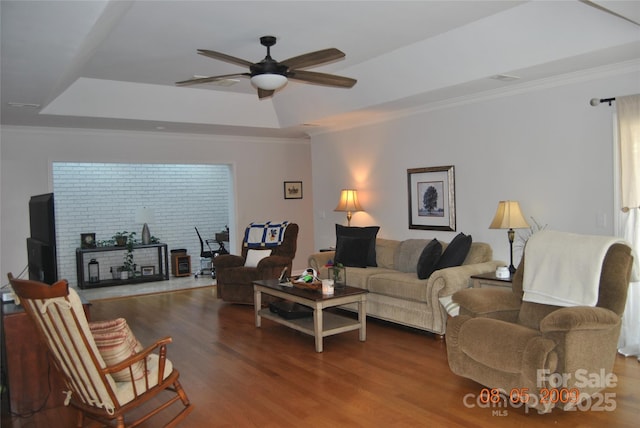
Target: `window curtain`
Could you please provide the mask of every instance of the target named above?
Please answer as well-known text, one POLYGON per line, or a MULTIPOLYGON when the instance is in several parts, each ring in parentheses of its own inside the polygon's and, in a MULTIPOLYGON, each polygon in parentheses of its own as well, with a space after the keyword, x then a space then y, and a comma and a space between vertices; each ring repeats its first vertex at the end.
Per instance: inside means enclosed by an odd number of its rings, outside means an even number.
POLYGON ((617 188, 617 204, 616 209, 617 215, 616 234, 630 243, 633 249, 634 257, 634 263, 625 310, 622 321, 622 327, 619 345, 619 352, 626 356, 637 356, 640 362, 640 94, 621 97, 616 97, 617 134, 617 174, 619 181, 617 188))

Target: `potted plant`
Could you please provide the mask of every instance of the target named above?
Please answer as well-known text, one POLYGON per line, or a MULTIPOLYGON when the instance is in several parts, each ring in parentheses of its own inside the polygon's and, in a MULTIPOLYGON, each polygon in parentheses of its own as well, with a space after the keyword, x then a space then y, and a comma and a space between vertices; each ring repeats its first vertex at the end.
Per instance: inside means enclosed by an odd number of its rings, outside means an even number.
POLYGON ((114 234, 112 238, 115 246, 125 246, 127 243, 129 237, 129 233, 126 231, 122 231, 124 232, 118 232, 114 234))
POLYGON ((129 232, 125 231, 123 232, 118 232, 113 236, 116 246, 123 246, 127 249, 123 257, 123 264, 120 269, 120 279, 128 279, 132 274, 134 270, 133 255, 133 250, 135 243, 135 232, 129 232))

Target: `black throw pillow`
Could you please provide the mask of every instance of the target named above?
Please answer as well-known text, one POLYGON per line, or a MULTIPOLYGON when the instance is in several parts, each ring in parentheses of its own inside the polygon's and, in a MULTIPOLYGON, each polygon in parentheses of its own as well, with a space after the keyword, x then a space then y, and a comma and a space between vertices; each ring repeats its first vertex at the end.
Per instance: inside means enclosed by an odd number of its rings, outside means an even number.
POLYGON ((470 249, 472 241, 471 235, 465 235, 464 233, 460 233, 450 242, 443 252, 436 266, 435 270, 443 269, 449 267, 460 266, 464 261, 470 249))
POLYGON ((346 259, 350 260, 354 259, 358 260, 360 256, 348 254, 347 256, 346 251, 352 251, 354 245, 360 246, 365 245, 361 243, 355 244, 349 241, 348 248, 343 248, 345 245, 345 238, 357 238, 367 242, 368 245, 363 250, 365 258, 365 262, 362 267, 370 266, 377 267, 375 246, 377 234, 380 228, 379 226, 359 227, 346 227, 336 223, 336 250, 335 263, 341 263, 346 266, 351 266, 343 260, 346 259))
POLYGON ((436 239, 434 239, 425 246, 419 258, 417 266, 417 275, 419 279, 427 279, 436 270, 436 266, 442 254, 442 244, 436 239))
POLYGON ((369 238, 363 238, 353 237, 347 236, 343 236, 340 241, 340 245, 336 246, 335 262, 340 263, 345 266, 358 267, 367 267, 367 258, 369 247, 369 238))

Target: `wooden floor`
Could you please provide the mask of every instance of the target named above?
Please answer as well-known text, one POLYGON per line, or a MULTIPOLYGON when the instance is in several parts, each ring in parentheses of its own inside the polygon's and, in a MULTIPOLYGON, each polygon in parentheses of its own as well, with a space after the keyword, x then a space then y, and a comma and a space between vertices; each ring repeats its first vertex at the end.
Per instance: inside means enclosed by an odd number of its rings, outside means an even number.
MULTIPOLYGON (((545 415, 515 407, 489 408, 479 406, 476 401, 482 386, 452 374, 447 365, 445 342, 426 334, 371 320, 367 323, 367 342, 359 342, 357 330, 324 339, 324 353, 315 353, 313 338, 264 319, 260 329, 255 328, 252 307, 226 304, 214 298, 215 288, 201 288, 156 295, 97 301, 92 304, 91 312, 93 321, 124 316, 143 345, 165 334, 174 337, 167 354, 181 373, 181 382, 195 407, 181 427, 453 427, 525 427, 545 426, 574 427, 635 427, 640 413, 640 364, 636 359, 617 357, 615 371, 618 377, 618 386, 605 391, 614 394, 614 411, 589 410, 570 412, 555 411, 545 415)), ((74 414, 67 409, 45 411, 29 418, 8 418, 2 420, 2 427, 30 428, 74 426, 74 414)), ((152 419, 142 427, 161 427, 162 421, 152 419)))

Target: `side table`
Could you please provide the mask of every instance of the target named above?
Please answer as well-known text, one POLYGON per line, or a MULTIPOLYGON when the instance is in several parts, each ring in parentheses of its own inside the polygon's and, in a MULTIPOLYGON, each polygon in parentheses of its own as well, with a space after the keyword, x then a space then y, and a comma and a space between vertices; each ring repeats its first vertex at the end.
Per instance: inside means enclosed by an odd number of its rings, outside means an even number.
POLYGON ((501 287, 511 288, 512 286, 513 274, 506 278, 500 278, 496 277, 495 272, 489 272, 487 273, 473 275, 470 277, 471 287, 476 288, 501 287))
MULTIPOLYGON (((7 403, 3 403, 2 413, 12 412, 20 414, 29 414, 42 408, 48 409, 64 406, 65 395, 60 393, 66 388, 62 377, 49 359, 49 352, 47 347, 40 339, 34 323, 29 317, 22 307, 13 303, 0 304, 2 328, 2 358, 3 382, 8 387, 8 407, 4 407, 7 403)), ((87 320, 90 320, 90 303, 81 297, 87 320)), ((5 399, 5 391, 2 398, 5 399)))

